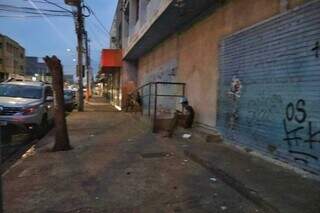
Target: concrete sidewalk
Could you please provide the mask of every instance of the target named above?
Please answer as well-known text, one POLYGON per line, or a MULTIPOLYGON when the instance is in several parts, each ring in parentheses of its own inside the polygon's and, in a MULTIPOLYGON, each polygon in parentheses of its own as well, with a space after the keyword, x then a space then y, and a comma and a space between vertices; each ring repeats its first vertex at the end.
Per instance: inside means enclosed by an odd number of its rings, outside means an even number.
POLYGON ((182 149, 177 149, 173 140, 165 139, 158 135, 152 134, 144 124, 136 120, 129 114, 118 112, 109 106, 86 106, 87 112, 82 113, 74 112, 68 118, 69 132, 73 151, 52 153, 47 150, 52 146, 53 138, 52 134, 43 139, 9 170, 4 176, 4 183, 5 207, 6 212, 127 212, 261 212, 259 207, 222 182, 214 182, 210 180, 211 174, 204 168, 188 160, 184 155, 182 149))
POLYGON ((190 159, 206 168, 210 171, 218 178, 261 207, 271 212, 310 213, 316 213, 320 212, 320 185, 319 178, 303 171, 295 171, 286 164, 269 159, 266 159, 257 153, 249 153, 243 149, 227 143, 207 143, 201 140, 193 138, 184 152, 190 159))
POLYGON ((240 158, 235 158, 231 163, 224 157, 235 153, 223 145, 218 145, 224 148, 217 149, 215 145, 205 143, 196 137, 191 140, 184 140, 179 137, 171 139, 152 134, 150 128, 130 114, 117 111, 111 105, 86 105, 86 112, 73 112, 68 118, 68 128, 73 151, 52 153, 48 151, 53 142, 53 134, 51 133, 30 150, 10 169, 4 175, 4 206, 5 212, 41 212, 144 212, 148 213, 159 212, 241 212, 245 213, 258 212, 291 212, 290 203, 295 202, 298 195, 291 195, 292 192, 301 193, 301 205, 295 205, 299 208, 306 204, 314 204, 315 208, 306 206, 307 213, 317 209, 319 202, 315 203, 318 183, 297 176, 297 190, 290 189, 295 183, 282 181, 280 190, 273 189, 264 194, 260 192, 261 187, 265 188, 279 183, 271 171, 277 171, 282 174, 288 174, 286 170, 264 162, 260 165, 268 165, 260 168, 259 177, 266 173, 267 182, 255 182, 251 178, 252 185, 236 185, 244 182, 247 176, 255 176, 257 171, 250 165, 256 161, 248 162, 244 156, 244 162, 239 162, 240 158), (206 166, 206 158, 209 163, 218 164, 224 173, 220 174, 206 166), (241 164, 247 165, 253 173, 231 173, 235 169, 242 170, 241 164), (247 191, 241 191, 248 186, 254 187, 258 196, 247 196, 247 191), (223 174, 233 174, 244 175, 235 177, 237 184, 233 184, 223 174), (285 192, 282 196, 273 194, 285 192), (199 161, 199 156, 204 158, 199 161))

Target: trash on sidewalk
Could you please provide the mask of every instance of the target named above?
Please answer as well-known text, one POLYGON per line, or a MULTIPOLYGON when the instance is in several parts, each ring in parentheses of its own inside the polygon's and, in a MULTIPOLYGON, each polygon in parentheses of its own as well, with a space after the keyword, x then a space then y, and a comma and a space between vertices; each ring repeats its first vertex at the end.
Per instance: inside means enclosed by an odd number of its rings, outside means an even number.
POLYGON ((182 165, 186 165, 188 161, 188 160, 185 159, 183 162, 181 162, 182 165))
POLYGON ((183 134, 182 137, 184 139, 190 139, 192 135, 190 134, 183 134))
POLYGON ((35 146, 34 145, 22 155, 22 159, 24 159, 35 154, 35 146))
POLYGON ((227 207, 225 206, 221 206, 221 210, 223 210, 223 211, 227 209, 227 207))
POLYGON ((217 182, 217 179, 212 177, 211 179, 210 177, 210 181, 215 182, 217 182))

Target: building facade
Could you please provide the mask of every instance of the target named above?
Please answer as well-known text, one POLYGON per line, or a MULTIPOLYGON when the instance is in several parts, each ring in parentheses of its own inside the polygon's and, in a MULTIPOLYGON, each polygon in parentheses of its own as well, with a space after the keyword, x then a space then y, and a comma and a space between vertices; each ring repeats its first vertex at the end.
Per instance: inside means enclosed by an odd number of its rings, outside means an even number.
MULTIPOLYGON (((320 61, 319 55, 320 29, 320 0, 203 0, 199 1, 187 0, 119 0, 117 9, 111 31, 110 47, 121 49, 123 62, 120 73, 120 90, 123 102, 127 94, 139 87, 152 82, 178 82, 185 83, 185 94, 196 111, 196 126, 221 133, 223 137, 231 142, 244 146, 310 171, 320 174, 320 116, 319 110, 320 98, 319 79, 320 61)), ((155 103, 162 106, 165 101, 159 102, 155 103)))
POLYGON ((74 75, 72 74, 65 74, 63 75, 64 81, 64 82, 68 84, 69 85, 71 85, 75 83, 74 79, 74 75))
POLYGON ((3 81, 7 79, 16 75, 24 75, 25 69, 25 49, 18 43, 12 39, 4 35, 0 34, 0 81, 3 81))
POLYGON ((40 81, 51 82, 51 75, 47 66, 44 62, 41 62, 41 59, 37 57, 26 56, 26 63, 25 78, 30 79, 38 80, 40 81))

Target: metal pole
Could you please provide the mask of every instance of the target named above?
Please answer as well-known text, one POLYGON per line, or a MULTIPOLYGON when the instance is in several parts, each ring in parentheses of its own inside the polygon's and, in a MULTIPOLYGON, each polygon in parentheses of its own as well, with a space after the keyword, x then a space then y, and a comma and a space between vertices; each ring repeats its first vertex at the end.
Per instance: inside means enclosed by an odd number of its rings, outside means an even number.
POLYGON ((114 102, 114 91, 113 78, 113 73, 111 76, 111 101, 114 102))
MULTIPOLYGON (((3 213, 3 195, 2 188, 3 190, 2 183, 2 175, 0 172, 0 213, 3 213)), ((3 127, 1 123, 0 126, 0 156, 1 166, 2 164, 2 139, 3 137, 2 138, 3 127)), ((1 167, 2 169, 2 166, 1 167)))
POLYGON ((148 115, 150 118, 151 114, 151 85, 152 85, 150 82, 149 87, 149 94, 148 109, 148 115))
MULTIPOLYGON (((183 91, 182 94, 183 92, 183 97, 185 97, 185 84, 183 84, 183 91)), ((184 107, 182 107, 182 113, 184 113, 184 107)))
POLYGON ((78 71, 77 69, 78 75, 78 86, 79 84, 78 96, 79 100, 78 101, 78 111, 84 111, 83 89, 83 40, 84 26, 82 10, 82 1, 77 4, 77 16, 76 21, 77 19, 76 26, 77 37, 78 47, 78 71))
POLYGON ((142 102, 139 104, 141 104, 140 108, 141 106, 141 113, 143 116, 144 106, 144 88, 142 88, 141 91, 140 96, 140 100, 138 101, 142 102))
POLYGON ((90 77, 90 65, 89 48, 89 42, 90 42, 88 38, 88 34, 85 30, 85 46, 86 52, 85 50, 86 56, 86 77, 87 85, 86 100, 88 101, 91 94, 90 77))
POLYGON ((155 96, 154 107, 154 111, 153 126, 153 133, 156 133, 156 128, 157 112, 157 91, 158 87, 157 89, 158 84, 156 82, 155 84, 155 96))
POLYGON ((183 84, 183 97, 185 97, 185 84, 183 84))

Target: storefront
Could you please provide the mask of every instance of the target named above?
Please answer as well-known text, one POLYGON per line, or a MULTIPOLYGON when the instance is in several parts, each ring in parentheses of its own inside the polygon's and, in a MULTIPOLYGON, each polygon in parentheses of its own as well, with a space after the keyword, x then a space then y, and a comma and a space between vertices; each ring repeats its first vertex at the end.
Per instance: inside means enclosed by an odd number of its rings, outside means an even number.
POLYGON ((107 101, 116 107, 120 109, 121 107, 121 98, 122 100, 121 91, 121 82, 120 80, 121 76, 122 58, 122 54, 120 49, 104 49, 102 50, 101 61, 101 66, 100 73, 102 77, 103 75, 102 83, 103 81, 103 94, 106 98, 107 101))

